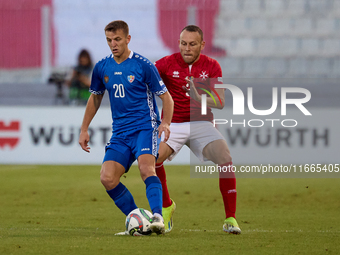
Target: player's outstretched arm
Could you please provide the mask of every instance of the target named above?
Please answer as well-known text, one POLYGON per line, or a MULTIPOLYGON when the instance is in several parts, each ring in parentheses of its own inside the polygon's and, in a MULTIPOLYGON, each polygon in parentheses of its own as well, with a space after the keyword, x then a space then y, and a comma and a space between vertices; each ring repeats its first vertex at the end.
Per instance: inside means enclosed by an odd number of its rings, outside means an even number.
POLYGON ((88 128, 97 111, 99 108, 104 94, 100 95, 91 94, 88 100, 80 131, 79 142, 80 145, 83 150, 87 152, 90 152, 90 148, 88 144, 89 140, 88 128))
POLYGON ((159 135, 159 139, 164 131, 164 142, 165 142, 169 139, 170 133, 170 124, 172 119, 174 107, 174 103, 172 98, 169 92, 165 92, 165 93, 159 96, 162 101, 163 105, 163 116, 162 121, 159 127, 158 126, 159 135))

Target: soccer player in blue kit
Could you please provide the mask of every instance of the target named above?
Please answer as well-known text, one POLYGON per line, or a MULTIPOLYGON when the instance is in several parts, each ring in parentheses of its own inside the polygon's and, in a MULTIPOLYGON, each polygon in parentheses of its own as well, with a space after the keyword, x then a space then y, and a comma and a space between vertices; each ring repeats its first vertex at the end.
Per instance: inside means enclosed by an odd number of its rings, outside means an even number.
POLYGON ((162 216, 162 185, 155 172, 155 163, 157 158, 161 134, 164 132, 166 142, 171 132, 169 128, 173 112, 173 101, 156 68, 149 60, 129 49, 128 45, 131 39, 128 26, 124 21, 117 20, 108 24, 105 28, 106 39, 112 53, 94 66, 90 90, 91 94, 87 104, 80 132, 79 143, 84 151, 90 152, 88 128, 100 105, 106 89, 109 94, 113 123, 112 128, 112 136, 106 147, 100 174, 100 179, 108 194, 113 200, 118 208, 126 215, 137 207, 130 192, 120 181, 121 176, 128 171, 132 163, 137 159, 141 177, 146 186, 146 195, 153 215, 150 226, 151 230, 157 234, 164 233, 164 224, 162 216), (162 100, 163 106, 163 118, 161 122, 154 94, 162 100))

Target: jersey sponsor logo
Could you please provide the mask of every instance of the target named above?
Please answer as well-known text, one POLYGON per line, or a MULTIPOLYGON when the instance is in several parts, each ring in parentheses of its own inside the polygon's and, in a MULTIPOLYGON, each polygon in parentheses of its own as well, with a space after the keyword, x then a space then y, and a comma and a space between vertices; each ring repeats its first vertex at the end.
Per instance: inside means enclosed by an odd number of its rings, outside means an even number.
POLYGON ((205 80, 210 76, 205 72, 207 71, 202 71, 202 73, 201 73, 199 78, 203 78, 201 79, 205 80))
POLYGON ((162 81, 159 81, 160 86, 163 86, 164 84, 165 83, 161 80, 162 81))
POLYGON ((173 73, 173 77, 178 78, 179 78, 179 72, 178 71, 174 71, 173 73))
POLYGON ((150 151, 150 148, 142 148, 141 151, 150 151))
POLYGON ((105 84, 106 83, 110 82, 109 81, 109 78, 106 74, 104 77, 105 84))
POLYGON ((122 72, 114 72, 114 75, 122 75, 122 72))
POLYGON ((7 144, 11 149, 13 149, 18 145, 19 141, 18 133, 20 129, 20 122, 18 121, 12 121, 7 125, 3 122, 5 121, 0 121, 0 149, 4 149, 7 144))
POLYGON ((127 77, 128 81, 131 83, 134 81, 135 77, 134 75, 130 75, 128 76, 127 77))

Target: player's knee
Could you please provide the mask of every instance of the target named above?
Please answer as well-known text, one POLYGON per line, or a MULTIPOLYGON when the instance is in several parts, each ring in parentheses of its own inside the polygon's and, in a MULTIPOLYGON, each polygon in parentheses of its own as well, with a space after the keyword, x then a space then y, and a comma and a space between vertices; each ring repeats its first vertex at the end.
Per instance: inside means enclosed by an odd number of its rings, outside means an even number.
POLYGON ((231 153, 227 153, 225 154, 224 163, 222 164, 232 162, 232 158, 230 154, 231 153))
POLYGON ((170 155, 174 153, 174 150, 167 144, 163 142, 161 142, 158 153, 159 153, 158 156, 156 163, 158 164, 164 162, 170 155))
POLYGON ((221 151, 217 151, 214 153, 210 154, 210 158, 208 158, 216 164, 223 164, 227 163, 232 162, 232 158, 230 154, 229 150, 223 150, 221 151))
POLYGON ((156 169, 152 166, 144 165, 146 166, 140 166, 140 174, 143 181, 149 177, 152 176, 156 176, 155 170, 156 169))
POLYGON ((119 183, 119 179, 115 178, 112 176, 108 175, 104 172, 102 171, 100 175, 100 180, 102 184, 106 189, 107 190, 111 190, 116 187, 119 183))
POLYGON ((164 159, 163 161, 163 158, 158 158, 156 162, 156 164, 161 164, 166 160, 164 159))
POLYGON ((221 155, 217 155, 211 160, 215 163, 221 165, 219 164, 223 164, 227 163, 232 162, 232 158, 230 154, 226 152, 224 153, 219 154, 221 155))
POLYGON ((232 159, 229 149, 225 149, 220 156, 224 162, 222 163, 227 163, 232 161, 232 159))
POLYGON ((203 155, 207 158, 212 161, 216 164, 223 164, 227 163, 232 162, 232 159, 229 148, 228 149, 227 143, 223 140, 217 140, 209 144, 205 147, 203 151, 203 155))

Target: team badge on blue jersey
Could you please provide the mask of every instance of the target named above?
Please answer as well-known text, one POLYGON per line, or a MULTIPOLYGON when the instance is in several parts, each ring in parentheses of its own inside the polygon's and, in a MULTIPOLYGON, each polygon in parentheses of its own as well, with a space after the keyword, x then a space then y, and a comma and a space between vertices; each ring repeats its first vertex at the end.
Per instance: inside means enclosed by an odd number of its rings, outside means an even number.
POLYGON ((105 74, 104 79, 105 83, 108 83, 109 79, 110 78, 106 75, 105 74))
POLYGON ((134 75, 130 75, 128 76, 127 77, 128 81, 131 83, 134 81, 135 77, 134 75))

